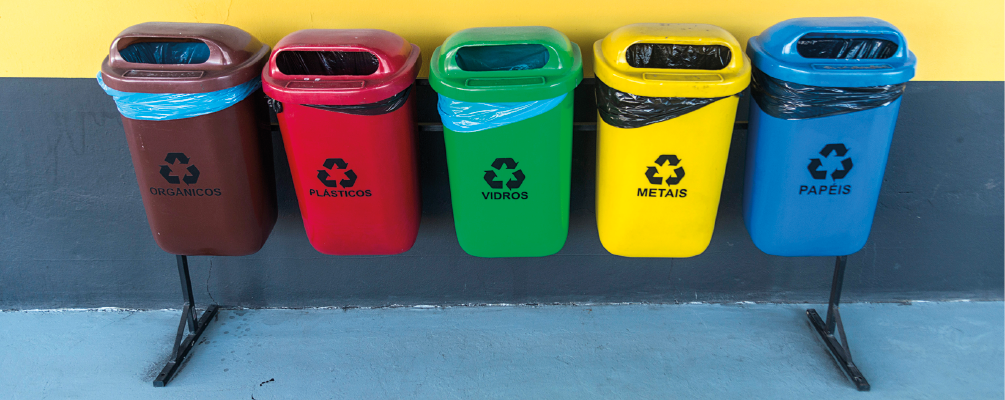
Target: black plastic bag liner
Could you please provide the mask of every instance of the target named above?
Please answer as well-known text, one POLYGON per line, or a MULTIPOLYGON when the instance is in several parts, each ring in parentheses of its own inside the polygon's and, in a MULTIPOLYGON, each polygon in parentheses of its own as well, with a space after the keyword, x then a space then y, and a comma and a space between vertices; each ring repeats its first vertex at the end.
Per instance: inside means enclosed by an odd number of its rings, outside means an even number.
POLYGON ((843 88, 839 87, 827 87, 804 85, 773 78, 753 67, 751 81, 751 95, 763 112, 776 118, 792 120, 826 117, 867 110, 888 105, 900 98, 906 87, 906 83, 880 86, 843 88))
POLYGON ((626 60, 629 65, 635 68, 687 69, 718 70, 725 68, 731 60, 731 52, 728 47, 719 45, 693 45, 637 43, 628 47, 626 54, 626 60))
POLYGON ((354 105, 304 105, 308 107, 347 114, 372 116, 390 113, 402 107, 406 102, 413 86, 409 87, 395 95, 379 102, 354 105))
POLYGON ((894 55, 898 48, 897 44, 889 40, 872 38, 848 38, 828 37, 824 34, 814 35, 810 34, 802 37, 797 43, 797 51, 802 57, 814 59, 885 59, 894 55))
POLYGON ((200 41, 195 42, 144 42, 134 43, 118 51, 124 60, 131 63, 162 64, 201 64, 208 60, 210 53, 208 45, 200 41))
POLYGON ((660 97, 649 97, 636 95, 616 90, 597 78, 595 86, 596 101, 599 113, 603 121, 610 125, 620 128, 637 128, 672 119, 699 109, 705 106, 729 96, 710 98, 660 97))
POLYGON ((539 44, 515 44, 507 45, 469 46, 458 48, 455 58, 458 67, 466 71, 503 71, 540 69, 546 65, 550 57, 546 47, 539 44))
POLYGON ((276 64, 281 73, 288 75, 321 75, 325 76, 346 75, 360 76, 373 74, 379 68, 379 61, 374 54, 364 51, 282 51, 277 55, 276 64))

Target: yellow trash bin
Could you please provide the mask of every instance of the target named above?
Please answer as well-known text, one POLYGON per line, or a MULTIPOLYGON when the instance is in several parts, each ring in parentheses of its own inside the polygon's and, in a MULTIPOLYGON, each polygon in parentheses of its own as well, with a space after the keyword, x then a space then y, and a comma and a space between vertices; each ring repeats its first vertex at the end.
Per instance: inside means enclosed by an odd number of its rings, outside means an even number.
POLYGON ((733 36, 722 28, 703 24, 634 24, 617 29, 594 45, 598 116, 596 209, 599 234, 603 246, 613 254, 632 257, 690 257, 702 253, 710 242, 717 212, 738 101, 738 95, 750 82, 750 62, 733 36))

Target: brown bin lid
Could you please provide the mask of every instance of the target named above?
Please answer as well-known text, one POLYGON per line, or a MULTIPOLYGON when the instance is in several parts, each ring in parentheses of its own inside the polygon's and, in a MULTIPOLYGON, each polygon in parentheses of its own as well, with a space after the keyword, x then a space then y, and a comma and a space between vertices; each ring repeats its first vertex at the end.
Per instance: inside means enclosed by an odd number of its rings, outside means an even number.
POLYGON ((202 93, 226 89, 246 82, 259 75, 270 52, 270 48, 245 31, 235 27, 221 24, 149 22, 132 26, 121 32, 112 42, 108 55, 102 64, 102 78, 105 84, 116 90, 128 92, 155 93, 202 93), (209 57, 203 64, 162 64, 132 63, 125 60, 119 52, 135 42, 200 41, 209 47, 209 57))

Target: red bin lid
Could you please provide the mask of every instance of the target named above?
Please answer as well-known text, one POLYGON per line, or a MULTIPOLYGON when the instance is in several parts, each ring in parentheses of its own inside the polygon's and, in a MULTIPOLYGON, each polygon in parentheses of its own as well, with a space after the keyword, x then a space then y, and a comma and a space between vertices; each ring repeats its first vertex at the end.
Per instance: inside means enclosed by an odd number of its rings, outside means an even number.
POLYGON ((337 105, 367 104, 384 100, 401 92, 413 84, 419 70, 421 57, 419 47, 388 31, 372 29, 310 29, 294 32, 279 41, 263 71, 263 88, 266 94, 276 100, 298 104, 337 105), (318 74, 288 75, 282 72, 277 62, 282 52, 370 52, 379 63, 371 74, 364 75, 330 75, 318 74))

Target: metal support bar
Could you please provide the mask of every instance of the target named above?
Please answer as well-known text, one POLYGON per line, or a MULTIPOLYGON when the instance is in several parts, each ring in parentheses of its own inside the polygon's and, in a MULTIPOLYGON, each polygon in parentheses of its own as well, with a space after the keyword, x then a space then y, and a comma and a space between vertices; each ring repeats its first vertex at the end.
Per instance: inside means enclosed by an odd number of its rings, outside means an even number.
POLYGON ((827 346, 830 352, 847 376, 856 386, 859 391, 870 391, 870 385, 852 360, 851 354, 839 312, 839 307, 845 269, 847 261, 847 256, 838 256, 836 262, 829 301, 826 321, 821 318, 815 309, 807 309, 807 315, 812 324, 827 346), (840 338, 840 340, 835 336, 835 327, 840 338))
POLYGON ((201 317, 196 317, 195 304, 187 260, 187 256, 179 255, 177 261, 183 295, 185 302, 183 306, 182 313, 170 359, 154 381, 152 386, 163 387, 172 380, 183 362, 199 339, 212 319, 216 316, 219 309, 219 305, 209 305, 201 317), (185 330, 187 325, 190 333, 186 335, 185 330))

